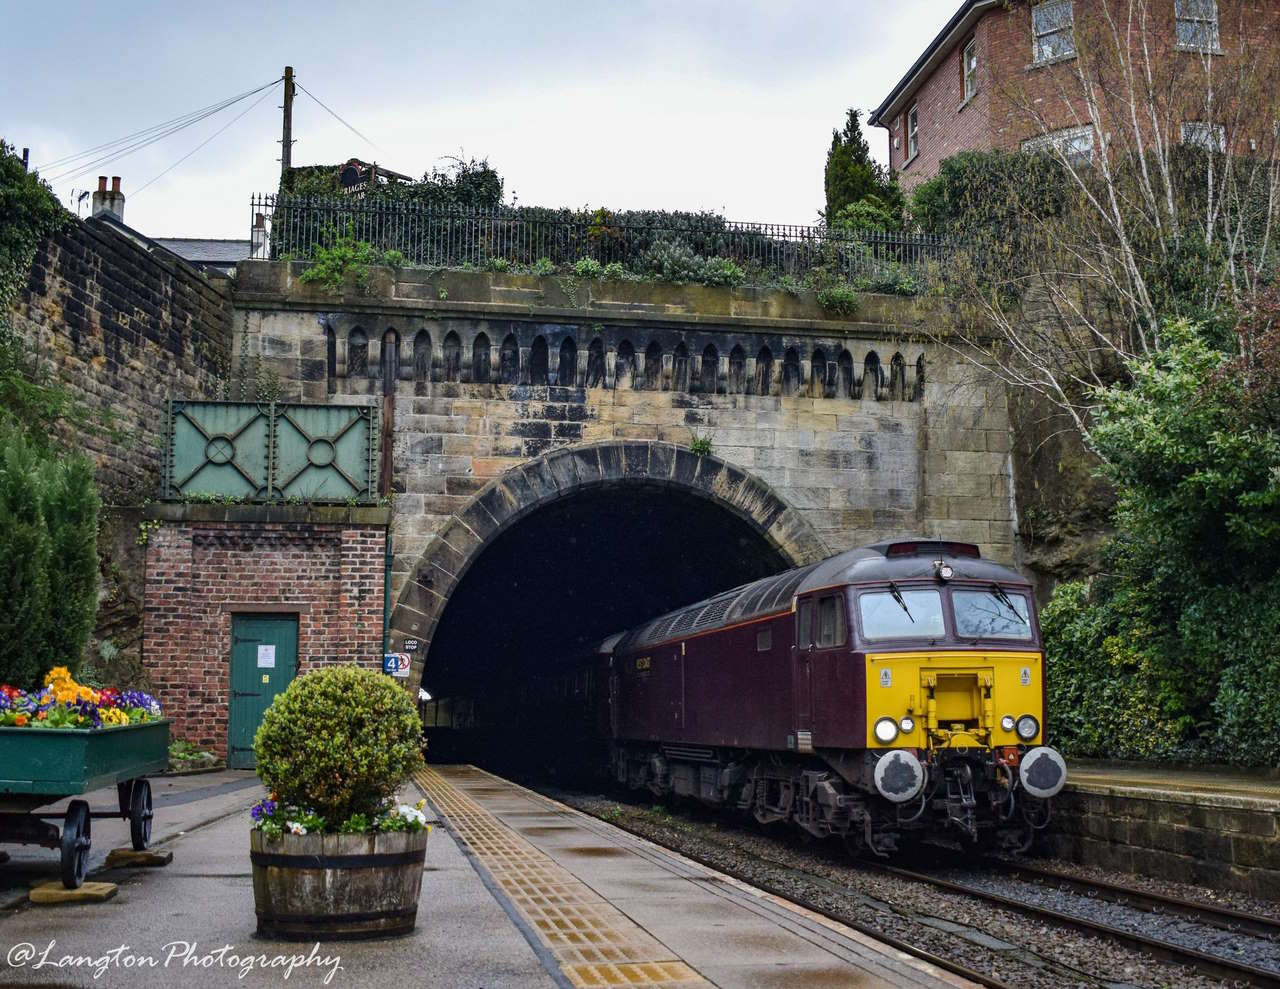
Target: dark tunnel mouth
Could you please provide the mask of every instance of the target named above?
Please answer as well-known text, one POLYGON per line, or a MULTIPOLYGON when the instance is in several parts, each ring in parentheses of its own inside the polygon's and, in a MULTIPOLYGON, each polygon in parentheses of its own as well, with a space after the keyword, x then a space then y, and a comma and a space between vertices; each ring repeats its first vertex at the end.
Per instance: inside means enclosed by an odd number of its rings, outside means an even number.
POLYGON ((497 722, 529 721, 521 704, 537 703, 539 682, 568 662, 585 659, 605 637, 716 593, 796 565, 761 528, 730 505, 707 495, 639 478, 634 482, 580 489, 530 510, 494 536, 477 552, 447 601, 426 654, 421 685, 437 700, 468 698, 472 703, 471 731, 497 722))

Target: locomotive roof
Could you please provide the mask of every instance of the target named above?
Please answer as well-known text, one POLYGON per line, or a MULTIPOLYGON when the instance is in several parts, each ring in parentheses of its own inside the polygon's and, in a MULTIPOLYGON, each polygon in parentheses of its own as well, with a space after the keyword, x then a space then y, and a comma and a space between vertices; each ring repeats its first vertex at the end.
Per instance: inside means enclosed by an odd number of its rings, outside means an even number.
POLYGON ((1027 580, 1017 571, 981 557, 976 545, 917 537, 907 537, 845 551, 817 563, 789 570, 736 587, 713 597, 671 611, 633 629, 610 643, 618 649, 639 649, 668 640, 733 625, 789 609, 796 594, 840 585, 912 580, 933 576, 935 560, 941 559, 954 569, 954 580, 974 580, 1027 586, 1027 580))

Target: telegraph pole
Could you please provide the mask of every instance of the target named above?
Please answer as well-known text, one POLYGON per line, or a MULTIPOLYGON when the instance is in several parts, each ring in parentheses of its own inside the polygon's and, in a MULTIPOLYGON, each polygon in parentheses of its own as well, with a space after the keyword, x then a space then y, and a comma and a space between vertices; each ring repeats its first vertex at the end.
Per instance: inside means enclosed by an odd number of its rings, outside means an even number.
POLYGON ((292 66, 285 66, 284 74, 283 124, 281 160, 282 170, 281 174, 282 180, 291 167, 292 123, 292 111, 295 87, 294 80, 294 71, 292 66))

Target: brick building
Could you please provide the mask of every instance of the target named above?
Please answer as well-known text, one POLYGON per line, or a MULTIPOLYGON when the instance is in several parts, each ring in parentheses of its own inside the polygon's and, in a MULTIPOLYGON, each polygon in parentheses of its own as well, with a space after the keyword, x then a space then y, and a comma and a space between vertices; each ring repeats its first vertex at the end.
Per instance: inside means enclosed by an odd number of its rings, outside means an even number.
POLYGON ((252 736, 268 703, 296 675, 326 664, 355 664, 376 667, 382 650, 387 509, 328 506, 170 505, 155 506, 150 513, 157 523, 146 544, 144 665, 167 716, 174 720, 174 734, 226 758, 232 766, 251 766, 252 736))
POLYGON ((1182 108, 1165 107, 1170 139, 1219 146, 1225 141, 1223 125, 1202 119, 1206 78, 1239 79, 1238 69, 1246 62, 1252 72, 1258 51, 1273 59, 1280 36, 1280 4, 1255 0, 1151 0, 1143 6, 1122 0, 966 0, 869 117, 870 123, 888 130, 890 166, 907 190, 934 175, 943 159, 967 149, 1037 150, 1056 145, 1072 156, 1091 158, 1096 141, 1128 126, 1128 120, 1116 120, 1125 87, 1107 85, 1105 60, 1117 53, 1116 36, 1125 38, 1140 74, 1146 49, 1161 100, 1174 93, 1182 108), (1092 124, 1080 73, 1103 82, 1099 127, 1092 124))

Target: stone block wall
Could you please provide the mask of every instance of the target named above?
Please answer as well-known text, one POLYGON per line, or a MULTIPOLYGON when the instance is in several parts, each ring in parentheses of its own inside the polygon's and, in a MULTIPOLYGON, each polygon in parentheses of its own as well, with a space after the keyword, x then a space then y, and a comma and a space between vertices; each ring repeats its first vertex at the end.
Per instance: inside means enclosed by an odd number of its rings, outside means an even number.
POLYGON ((159 526, 150 532, 145 549, 144 631, 142 661, 166 714, 175 720, 173 734, 225 757, 230 680, 232 614, 296 614, 299 622, 299 673, 324 664, 354 663, 375 668, 381 667, 384 600, 384 560, 387 514, 385 510, 185 506, 165 506, 151 512, 159 526))
POLYGON ((984 553, 1008 562, 1012 557, 1012 507, 1009 495, 1008 434, 1000 408, 989 410, 987 390, 977 389, 978 404, 955 404, 950 382, 927 383, 922 402, 814 398, 802 396, 719 396, 624 389, 455 385, 432 397, 397 397, 395 410, 396 524, 394 569, 396 590, 444 526, 491 480, 552 449, 608 440, 655 440, 687 447, 695 437, 710 440, 714 455, 765 483, 809 524, 831 554, 893 535, 919 532, 978 542, 984 553))
POLYGON ((1217 888, 1235 889, 1263 898, 1280 899, 1280 804, 1274 799, 1258 799, 1241 796, 1149 791, 1139 788, 1070 783, 1055 801, 1053 828, 1040 846, 1045 853, 1120 873, 1134 873, 1217 888))
POLYGON ((164 402, 169 397, 213 397, 220 366, 226 366, 231 348, 232 303, 225 282, 214 282, 167 252, 151 251, 106 220, 77 221, 41 245, 12 315, 14 326, 30 350, 90 412, 96 429, 78 432, 72 439, 95 459, 100 483, 109 501, 133 504, 155 495, 161 461, 164 402))
POLYGON ((993 558, 1013 563, 1015 520, 1012 493, 1009 422, 1004 386, 951 349, 921 342, 920 326, 932 317, 927 302, 865 295, 856 318, 833 317, 807 293, 581 279, 568 291, 562 279, 461 272, 376 271, 365 286, 334 295, 300 282, 290 265, 249 262, 237 274, 237 304, 244 312, 250 355, 281 376, 288 399, 342 401, 381 394, 394 427, 391 483, 396 494, 393 596, 397 600, 409 576, 487 483, 552 451, 598 442, 664 442, 687 448, 695 438, 709 440, 716 457, 758 480, 798 513, 831 553, 881 538, 918 533, 977 542, 993 558))

